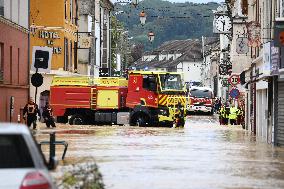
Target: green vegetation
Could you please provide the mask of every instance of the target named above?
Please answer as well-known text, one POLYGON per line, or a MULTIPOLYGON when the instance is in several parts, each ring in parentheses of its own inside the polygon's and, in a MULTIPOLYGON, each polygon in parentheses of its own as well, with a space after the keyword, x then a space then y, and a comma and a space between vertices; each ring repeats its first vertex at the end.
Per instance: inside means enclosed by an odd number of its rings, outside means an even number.
POLYGON ((137 44, 141 43, 145 46, 145 50, 150 50, 160 45, 166 41, 177 39, 199 38, 202 36, 213 36, 212 30, 213 14, 212 10, 214 10, 218 7, 217 3, 198 4, 189 2, 183 3, 172 3, 167 1, 157 0, 144 0, 135 8, 129 4, 125 5, 116 4, 114 12, 124 11, 117 15, 118 20, 122 22, 125 28, 129 30, 129 37, 133 37, 131 42, 137 44), (139 13, 143 10, 146 12, 147 16, 146 24, 143 26, 140 25, 139 13), (152 30, 155 34, 155 39, 152 45, 148 40, 147 33, 152 30))

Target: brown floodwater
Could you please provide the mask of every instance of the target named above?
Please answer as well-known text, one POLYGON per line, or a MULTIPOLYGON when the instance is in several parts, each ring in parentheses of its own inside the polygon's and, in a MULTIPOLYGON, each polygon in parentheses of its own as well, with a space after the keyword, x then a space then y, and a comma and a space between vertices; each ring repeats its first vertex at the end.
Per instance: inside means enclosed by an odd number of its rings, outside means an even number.
MULTIPOLYGON (((65 159, 61 164, 70 164, 76 162, 89 161, 93 158, 97 163, 103 175, 104 180, 107 189, 184 189, 197 188, 204 189, 208 188, 213 189, 240 189, 261 188, 265 189, 274 188, 284 188, 284 149, 275 147, 258 140, 248 132, 238 127, 219 126, 215 118, 204 116, 189 117, 185 128, 144 128, 124 126, 109 126, 103 127, 93 126, 79 127, 62 126, 58 127, 57 140, 65 140, 70 144, 65 159)), ((37 139, 40 141, 48 138, 46 134, 37 134, 37 139)), ((57 150, 57 156, 61 157, 62 149, 60 146, 57 150)), ((46 132, 42 130, 37 133, 46 132)))

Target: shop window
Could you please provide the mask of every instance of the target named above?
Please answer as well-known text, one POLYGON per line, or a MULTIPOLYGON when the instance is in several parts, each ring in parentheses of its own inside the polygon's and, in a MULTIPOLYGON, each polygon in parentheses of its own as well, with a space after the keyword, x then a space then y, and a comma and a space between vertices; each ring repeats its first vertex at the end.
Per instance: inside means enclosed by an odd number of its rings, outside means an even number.
POLYGON ((4 0, 0 0, 0 16, 4 16, 4 0))
POLYGON ((0 45, 0 82, 3 81, 3 77, 4 67, 4 46, 1 42, 0 45))
POLYGON ((69 71, 69 51, 68 48, 69 50, 68 39, 65 38, 64 41, 64 69, 65 71, 69 71))

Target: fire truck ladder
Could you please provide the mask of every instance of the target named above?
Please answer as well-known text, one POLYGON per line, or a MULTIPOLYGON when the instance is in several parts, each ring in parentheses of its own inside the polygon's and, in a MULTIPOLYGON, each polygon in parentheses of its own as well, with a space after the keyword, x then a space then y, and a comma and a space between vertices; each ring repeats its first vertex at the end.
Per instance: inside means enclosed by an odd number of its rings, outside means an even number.
POLYGON ((96 109, 97 103, 97 89, 95 88, 91 88, 91 109, 96 109))

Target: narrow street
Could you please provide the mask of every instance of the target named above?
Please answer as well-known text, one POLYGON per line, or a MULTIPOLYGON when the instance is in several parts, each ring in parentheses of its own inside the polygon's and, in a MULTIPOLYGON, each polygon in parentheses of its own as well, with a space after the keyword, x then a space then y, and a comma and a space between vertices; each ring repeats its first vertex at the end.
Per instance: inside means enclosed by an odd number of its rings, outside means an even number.
MULTIPOLYGON (((64 164, 69 164, 84 161, 89 161, 93 158, 97 162, 103 177, 107 189, 143 189, 147 188, 164 189, 169 189, 176 188, 180 189, 197 188, 265 188, 284 188, 284 149, 274 147, 257 140, 249 132, 245 131, 238 126, 219 126, 218 122, 215 118, 208 116, 193 116, 188 118, 185 128, 150 128, 128 127, 117 126, 109 127, 87 126, 82 131, 83 126, 74 126, 73 129, 63 130, 66 126, 58 128, 57 140, 67 140, 70 147, 67 152, 64 164), (69 134, 59 134, 65 132, 69 134)), ((38 135, 39 140, 43 140, 45 136, 38 135)))

